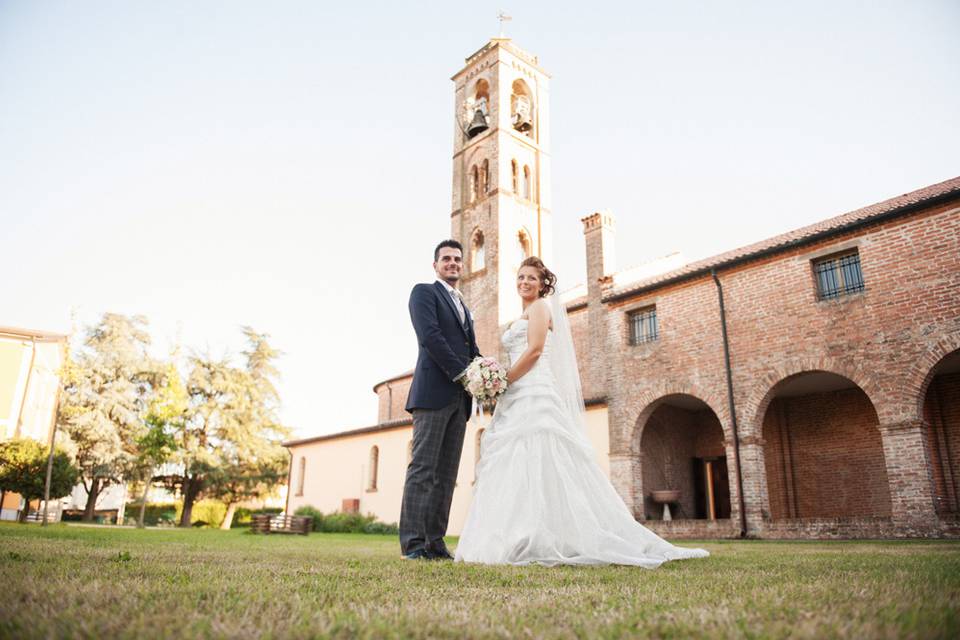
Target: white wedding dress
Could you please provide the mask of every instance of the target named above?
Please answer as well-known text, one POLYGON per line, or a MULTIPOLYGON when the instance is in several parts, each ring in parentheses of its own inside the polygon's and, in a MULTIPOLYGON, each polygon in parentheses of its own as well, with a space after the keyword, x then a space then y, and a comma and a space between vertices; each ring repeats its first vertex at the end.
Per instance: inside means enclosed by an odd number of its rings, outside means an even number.
MULTIPOLYGON (((598 464, 593 449, 580 423, 565 408, 550 361, 555 336, 548 330, 545 347, 534 368, 510 386, 498 402, 489 428, 484 432, 473 500, 456 550, 455 561, 491 564, 620 564, 654 568, 669 560, 709 556, 706 550, 676 547, 636 522, 598 464)), ((527 319, 516 320, 501 338, 512 364, 527 348, 527 319)))

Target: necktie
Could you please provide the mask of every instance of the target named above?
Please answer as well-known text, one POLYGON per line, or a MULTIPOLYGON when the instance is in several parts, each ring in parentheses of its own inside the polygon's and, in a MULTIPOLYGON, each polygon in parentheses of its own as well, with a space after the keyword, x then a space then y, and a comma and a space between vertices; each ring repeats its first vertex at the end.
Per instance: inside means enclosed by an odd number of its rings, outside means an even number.
POLYGON ((463 302, 462 295, 458 290, 452 288, 451 294, 458 312, 461 324, 465 324, 466 319, 465 310, 463 302))

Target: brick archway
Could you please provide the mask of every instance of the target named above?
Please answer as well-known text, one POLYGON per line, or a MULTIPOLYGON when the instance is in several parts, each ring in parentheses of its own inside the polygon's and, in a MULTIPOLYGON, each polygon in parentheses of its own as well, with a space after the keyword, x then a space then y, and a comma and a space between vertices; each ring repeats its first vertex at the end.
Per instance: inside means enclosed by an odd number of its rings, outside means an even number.
POLYGON ((727 439, 717 414, 707 403, 689 394, 669 394, 654 401, 641 415, 646 418, 638 425, 636 439, 639 452, 636 457, 639 464, 634 510, 641 513, 644 519, 667 519, 661 496, 674 491, 670 504, 673 518, 685 520, 730 520, 732 486, 736 484, 728 460, 732 452, 731 441, 727 439))
POLYGON ((640 443, 643 429, 652 414, 666 397, 681 395, 691 396, 706 404, 719 419, 725 443, 731 442, 731 433, 729 425, 729 414, 720 397, 686 381, 680 382, 662 380, 648 388, 641 394, 615 399, 610 408, 610 467, 611 481, 626 504, 639 519, 643 517, 643 497, 640 443))
POLYGON ((790 378, 806 373, 824 372, 838 375, 848 379, 860 388, 867 396, 877 413, 882 424, 886 415, 879 400, 884 397, 874 375, 860 366, 855 366, 844 361, 828 358, 806 358, 786 361, 766 374, 758 377, 739 411, 739 438, 762 438, 763 420, 770 403, 777 393, 777 387, 790 378))
POLYGON ((955 352, 960 350, 960 332, 946 336, 935 345, 927 350, 914 364, 910 369, 907 380, 904 385, 906 393, 910 393, 914 400, 913 405, 916 411, 916 419, 922 419, 924 414, 924 404, 928 389, 936 374, 937 366, 948 356, 955 352))
POLYGON ((884 436, 881 432, 878 411, 864 389, 848 377, 834 372, 818 370, 789 375, 771 387, 762 404, 763 412, 756 417, 760 426, 769 515, 772 520, 792 520, 803 518, 889 517, 892 512, 891 489, 884 436))
POLYGON ((643 434, 643 430, 652 415, 665 399, 671 396, 690 396, 706 404, 719 419, 725 442, 732 442, 732 435, 726 402, 705 390, 689 384, 672 384, 664 383, 634 399, 631 406, 641 408, 636 413, 628 439, 629 452, 633 455, 640 455, 640 444, 643 434))
MULTIPOLYGON (((918 364, 919 368, 933 362, 919 384, 922 419, 920 423, 924 435, 922 439, 926 450, 933 495, 934 509, 939 516, 955 521, 960 513, 960 348, 953 348, 960 340, 958 336, 943 340, 932 348, 918 364)), ((914 382, 921 379, 916 375, 914 382)))

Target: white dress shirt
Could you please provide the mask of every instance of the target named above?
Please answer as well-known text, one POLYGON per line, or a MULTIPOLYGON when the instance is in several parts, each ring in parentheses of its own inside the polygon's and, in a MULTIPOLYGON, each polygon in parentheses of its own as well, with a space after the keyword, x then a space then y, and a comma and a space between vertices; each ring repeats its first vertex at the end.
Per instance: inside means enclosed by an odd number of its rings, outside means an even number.
POLYGON ((452 298, 458 312, 461 324, 466 325, 466 315, 465 310, 460 292, 443 280, 438 278, 437 281, 441 283, 448 292, 448 293, 452 298))
MULTIPOLYGON (((452 298, 459 314, 461 323, 466 327, 466 314, 462 299, 460 292, 443 280, 438 278, 437 281, 442 284, 452 298)), ((452 380, 458 381, 466 374, 466 368, 452 380)))

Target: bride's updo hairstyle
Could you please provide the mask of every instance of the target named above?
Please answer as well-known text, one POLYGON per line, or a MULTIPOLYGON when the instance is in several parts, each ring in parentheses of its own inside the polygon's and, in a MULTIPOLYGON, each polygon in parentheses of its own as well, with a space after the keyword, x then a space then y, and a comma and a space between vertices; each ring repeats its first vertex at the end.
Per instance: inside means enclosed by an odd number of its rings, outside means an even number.
POLYGON ((519 267, 531 267, 537 270, 541 283, 541 287, 539 293, 539 297, 543 297, 547 295, 552 295, 555 291, 555 285, 557 280, 556 275, 547 268, 539 257, 533 256, 525 259, 519 267))

